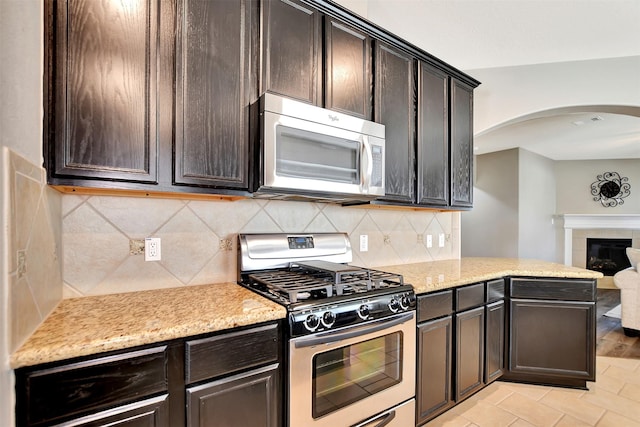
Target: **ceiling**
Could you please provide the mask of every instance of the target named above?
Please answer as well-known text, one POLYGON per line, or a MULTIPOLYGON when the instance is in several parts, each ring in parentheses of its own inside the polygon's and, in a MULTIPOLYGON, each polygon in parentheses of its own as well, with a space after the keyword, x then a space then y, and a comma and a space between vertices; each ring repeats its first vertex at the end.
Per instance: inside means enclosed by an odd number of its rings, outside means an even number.
MULTIPOLYGON (((640 56, 640 0, 335 0, 339 3, 420 47, 446 62, 473 75, 472 70, 513 66, 640 56)), ((615 106, 557 110, 536 113, 485 131, 475 137, 479 154, 519 147, 556 160, 640 158, 640 68, 638 84, 628 89, 638 91, 635 106, 615 106)))

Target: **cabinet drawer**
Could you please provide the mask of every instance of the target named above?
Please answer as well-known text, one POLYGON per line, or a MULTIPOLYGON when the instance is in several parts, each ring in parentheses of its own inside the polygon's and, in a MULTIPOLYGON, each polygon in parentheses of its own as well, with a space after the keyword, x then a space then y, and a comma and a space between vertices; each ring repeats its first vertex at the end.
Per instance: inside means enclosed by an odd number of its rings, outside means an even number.
POLYGON ((167 361, 166 346, 153 348, 78 362, 30 372, 23 376, 17 372, 18 390, 26 390, 26 395, 17 395, 17 414, 25 414, 26 420, 18 420, 19 424, 28 425, 47 423, 93 411, 134 401, 144 396, 167 391, 167 361))
POLYGON ((578 301, 595 301, 596 297, 596 291, 595 280, 540 278, 512 278, 510 285, 510 298, 563 300, 578 301))
POLYGON ((418 296, 417 315, 417 322, 419 323, 428 320, 448 315, 453 312, 453 299, 452 290, 446 290, 446 291, 423 295, 418 296))
POLYGON ((485 284, 483 282, 467 286, 456 288, 456 311, 461 311, 484 304, 485 300, 485 284))
POLYGON ((274 324, 265 326, 186 342, 186 383, 191 383, 266 364, 277 362, 279 354, 279 345, 278 324, 274 324))
POLYGON ((493 280, 487 282, 486 302, 488 303, 504 299, 505 295, 505 279, 497 279, 493 280))

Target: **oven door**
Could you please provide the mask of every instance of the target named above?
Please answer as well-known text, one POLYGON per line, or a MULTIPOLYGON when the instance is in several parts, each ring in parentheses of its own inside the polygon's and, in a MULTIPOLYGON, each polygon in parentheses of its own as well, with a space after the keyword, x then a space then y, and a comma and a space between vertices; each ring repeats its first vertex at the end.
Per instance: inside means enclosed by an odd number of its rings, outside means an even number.
POLYGON ((415 396, 415 360, 416 324, 414 312, 407 312, 353 327, 323 332, 290 340, 289 383, 289 426, 350 426, 358 424, 415 396))

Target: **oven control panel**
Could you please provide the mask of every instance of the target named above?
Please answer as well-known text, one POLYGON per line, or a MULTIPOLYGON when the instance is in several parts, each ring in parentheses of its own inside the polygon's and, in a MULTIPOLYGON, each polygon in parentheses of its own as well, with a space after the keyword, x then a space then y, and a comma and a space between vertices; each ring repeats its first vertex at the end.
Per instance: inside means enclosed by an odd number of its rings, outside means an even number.
POLYGON ((350 326, 364 323, 407 311, 416 310, 416 298, 413 290, 354 298, 326 304, 314 304, 307 307, 299 307, 290 313, 291 337, 301 336, 350 326))

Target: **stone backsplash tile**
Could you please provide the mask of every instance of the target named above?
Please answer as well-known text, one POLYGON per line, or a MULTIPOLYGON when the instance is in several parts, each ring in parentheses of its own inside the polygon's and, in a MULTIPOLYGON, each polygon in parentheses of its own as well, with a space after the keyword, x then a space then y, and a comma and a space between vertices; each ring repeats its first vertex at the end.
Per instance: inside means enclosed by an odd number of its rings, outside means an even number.
POLYGON ((61 215, 62 209, 62 195, 46 187, 44 170, 8 149, 4 154, 8 159, 8 169, 3 190, 8 195, 9 211, 7 227, 8 231, 6 261, 9 267, 7 272, 10 331, 10 351, 14 351, 35 329, 63 297, 62 262, 58 245, 61 241, 62 231, 61 215))
MULTIPOLYGON (((350 207, 319 203, 243 199, 235 202, 211 201, 166 200, 142 198, 93 196, 84 198, 64 195, 73 199, 63 201, 63 228, 65 297, 103 294, 159 288, 236 281, 237 233, 306 232, 345 232, 349 234, 354 254, 353 264, 367 267, 459 257, 459 213, 350 207), (161 237, 162 261, 145 263, 143 255, 129 255, 128 240, 161 237), (445 233, 448 237, 445 247, 430 251, 426 247, 426 232, 445 233), (368 234, 370 251, 359 252, 359 234, 368 234), (98 255, 91 241, 107 247, 98 255)), ((433 242, 437 247, 437 234, 433 242)))

